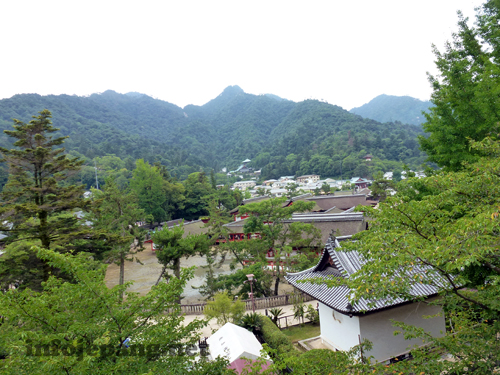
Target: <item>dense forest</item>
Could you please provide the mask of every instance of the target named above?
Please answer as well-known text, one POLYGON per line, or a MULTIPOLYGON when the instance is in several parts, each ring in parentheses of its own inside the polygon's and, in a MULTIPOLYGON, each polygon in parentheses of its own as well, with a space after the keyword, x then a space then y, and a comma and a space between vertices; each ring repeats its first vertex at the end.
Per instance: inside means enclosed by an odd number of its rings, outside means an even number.
MULTIPOLYGON (((337 106, 314 100, 308 100, 297 103, 271 95, 247 95, 239 86, 229 86, 217 97, 202 106, 189 105, 184 108, 137 93, 120 94, 110 91, 85 97, 62 95, 41 96, 36 94, 24 94, 0 101, 0 130, 11 130, 13 118, 27 122, 34 113, 47 109, 52 112, 54 126, 60 129, 58 135, 69 136, 64 146, 72 155, 86 158, 86 166, 81 173, 80 180, 89 187, 94 183, 94 165, 100 170, 110 168, 132 170, 137 159, 166 166, 171 176, 184 180, 190 174, 201 170, 218 172, 224 167, 233 170, 246 158, 252 159, 252 167, 262 170, 262 178, 276 178, 282 175, 316 173, 326 177, 350 177, 354 175, 368 177, 375 171, 385 171, 401 168, 402 162, 416 168, 424 161, 425 155, 418 149, 417 136, 423 133, 420 127, 394 122, 381 123, 352 114, 337 106), (363 159, 366 154, 373 154, 374 162, 368 166, 363 159), (109 162, 101 164, 105 157, 109 162), (109 167, 110 157, 113 161, 109 167)), ((3 133, 0 137, 0 146, 8 147, 10 141, 3 133)), ((5 184, 7 173, 4 166, 0 178, 1 185, 5 184)))
POLYGON ((382 94, 376 97, 369 102, 359 107, 350 109, 350 112, 361 116, 381 122, 399 121, 408 124, 419 125, 425 122, 425 117, 422 112, 427 112, 432 105, 431 101, 423 101, 407 96, 395 96, 382 94))

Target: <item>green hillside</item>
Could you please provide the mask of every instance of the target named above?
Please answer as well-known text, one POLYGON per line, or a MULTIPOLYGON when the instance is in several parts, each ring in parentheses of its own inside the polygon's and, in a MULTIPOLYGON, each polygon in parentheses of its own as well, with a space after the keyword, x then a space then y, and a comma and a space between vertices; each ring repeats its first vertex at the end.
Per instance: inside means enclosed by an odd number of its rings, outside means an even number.
MULTIPOLYGON (((337 106, 313 100, 296 103, 288 100, 279 100, 271 95, 250 95, 237 86, 229 86, 217 97, 202 106, 189 105, 184 108, 138 93, 120 94, 110 91, 85 97, 62 95, 41 96, 36 94, 24 94, 0 101, 0 130, 11 129, 13 117, 26 122, 35 114, 45 108, 53 112, 53 122, 63 135, 70 136, 64 146, 74 154, 88 158, 90 167, 93 158, 114 155, 131 167, 136 159, 142 158, 151 163, 158 162, 166 166, 172 175, 182 179, 194 171, 227 168, 234 169, 246 158, 252 159, 251 167, 262 168, 264 178, 273 178, 285 175, 316 173, 326 176, 340 176, 342 163, 342 173, 369 176, 373 171, 387 169, 405 163, 415 167, 424 161, 424 155, 419 151, 416 136, 422 132, 419 128, 395 122, 381 123, 352 114, 337 106), (368 152, 375 157, 373 164, 368 164, 362 159, 368 152)), ((0 145, 7 146, 10 141, 3 133, 0 137, 0 145)))
POLYGON ((422 112, 429 110, 427 109, 433 105, 430 101, 424 101, 408 96, 393 96, 384 94, 378 96, 362 106, 357 108, 353 108, 349 111, 360 116, 382 122, 394 122, 398 121, 407 124, 419 125, 426 121, 422 112))

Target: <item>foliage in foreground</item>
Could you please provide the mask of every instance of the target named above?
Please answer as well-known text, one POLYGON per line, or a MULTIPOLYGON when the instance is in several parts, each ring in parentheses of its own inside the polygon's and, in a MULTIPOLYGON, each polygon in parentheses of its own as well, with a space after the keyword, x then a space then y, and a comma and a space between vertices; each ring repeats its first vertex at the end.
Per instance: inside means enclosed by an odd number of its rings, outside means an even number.
POLYGON ((469 140, 480 141, 487 136, 498 134, 498 124, 500 120, 499 81, 500 66, 498 58, 500 51, 500 45, 498 37, 500 30, 500 5, 497 0, 489 0, 479 10, 475 27, 471 27, 461 13, 458 25, 458 33, 453 35, 453 41, 447 43, 445 52, 439 52, 434 46, 434 53, 436 57, 436 66, 439 72, 437 76, 429 75, 429 80, 433 88, 433 92, 431 100, 434 105, 425 115, 427 120, 423 125, 424 130, 429 133, 428 137, 418 136, 422 150, 426 152, 429 160, 448 170, 454 171, 461 170, 464 162, 473 163, 481 157, 481 153, 477 150, 469 147, 469 140))
MULTIPOLYGON (((146 296, 125 292, 128 283, 108 289, 104 283, 104 268, 98 265, 83 254, 75 256, 59 254, 47 249, 39 248, 37 255, 54 266, 72 275, 76 282, 72 284, 52 276, 43 286, 43 292, 11 290, 0 295, 0 314, 3 318, 0 328, 1 349, 7 358, 0 362, 0 371, 4 374, 46 373, 57 374, 135 374, 158 373, 185 374, 188 368, 195 369, 194 373, 204 373, 202 364, 194 365, 193 360, 186 352, 197 340, 196 330, 206 324, 199 320, 183 325, 183 319, 176 301, 192 271, 183 269, 179 278, 171 278, 168 283, 161 283, 153 288, 146 296), (123 342, 130 337, 129 348, 123 342), (121 296, 124 292, 125 296, 123 303, 121 296)), ((220 361, 209 365, 214 373, 222 373, 227 363, 220 361)))
MULTIPOLYGON (((352 303, 360 298, 393 300, 397 298, 416 299, 411 293, 413 283, 436 286, 442 297, 438 301, 443 307, 449 329, 448 334, 442 338, 433 339, 423 330, 395 322, 406 338, 422 337, 433 342, 430 348, 411 351, 415 359, 392 367, 405 371, 423 371, 427 373, 462 373, 466 368, 476 374, 489 374, 500 365, 500 343, 497 338, 500 327, 500 255, 498 247, 500 231, 500 143, 486 138, 482 143, 472 143, 472 147, 486 156, 459 172, 445 172, 423 179, 410 178, 399 184, 398 194, 381 203, 378 209, 369 208, 363 209, 373 220, 370 230, 359 233, 356 237, 358 241, 344 245, 344 250, 357 250, 367 261, 365 266, 348 280, 343 280, 353 292, 352 303), (442 355, 449 356, 453 361, 440 361, 442 355)), ((327 284, 338 285, 338 281, 332 280, 327 284)))

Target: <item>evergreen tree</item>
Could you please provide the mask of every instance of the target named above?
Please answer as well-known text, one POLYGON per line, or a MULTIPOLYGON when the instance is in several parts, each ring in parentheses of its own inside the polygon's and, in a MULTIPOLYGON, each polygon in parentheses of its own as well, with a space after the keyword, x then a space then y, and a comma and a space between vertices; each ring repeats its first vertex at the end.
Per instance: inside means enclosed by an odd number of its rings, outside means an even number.
POLYGON ((379 172, 374 175, 374 180, 370 188, 373 198, 380 200, 378 201, 383 201, 387 198, 387 194, 388 190, 395 190, 395 183, 391 180, 385 179, 382 174, 383 173, 379 172))
MULTIPOLYGON (((42 248, 56 248, 60 251, 67 251, 73 248, 77 239, 87 237, 90 229, 81 223, 72 211, 76 209, 86 210, 90 202, 83 199, 83 186, 66 184, 66 178, 79 170, 83 162, 77 158, 70 158, 64 152, 64 148, 58 148, 67 137, 52 138, 51 134, 59 130, 51 125, 51 112, 44 109, 27 124, 14 119, 14 130, 4 131, 7 135, 16 139, 14 143, 15 149, 0 148, 1 153, 10 170, 9 182, 1 194, 2 205, 0 211, 1 229, 9 233, 8 242, 19 240, 39 240, 42 248)), ((50 272, 50 266, 44 264, 44 279, 47 280, 50 272)))

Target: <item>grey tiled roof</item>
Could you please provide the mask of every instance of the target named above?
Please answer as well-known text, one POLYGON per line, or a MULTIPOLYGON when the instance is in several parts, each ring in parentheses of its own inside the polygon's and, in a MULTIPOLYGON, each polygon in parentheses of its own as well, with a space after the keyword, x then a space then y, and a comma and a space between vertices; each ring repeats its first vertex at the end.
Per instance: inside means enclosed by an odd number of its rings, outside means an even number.
POLYGON ((344 213, 350 213, 354 212, 354 211, 356 207, 357 206, 354 206, 344 211, 344 213))
POLYGON ((284 222, 293 222, 297 221, 306 222, 320 222, 327 221, 325 222, 340 221, 363 221, 364 219, 363 213, 351 213, 344 214, 346 213, 335 213, 331 214, 327 213, 313 213, 297 214, 293 214, 291 219, 284 220, 284 222))
MULTIPOLYGON (((358 252, 354 251, 342 251, 338 240, 329 238, 326 244, 322 255, 317 265, 307 270, 296 273, 288 273, 285 278, 293 286, 335 310, 348 315, 347 307, 351 292, 346 286, 328 287, 324 284, 320 283, 319 284, 307 282, 299 284, 298 280, 339 278, 340 277, 347 278, 354 273, 361 269, 364 261, 358 252)), ((408 302, 408 301, 402 298, 391 299, 369 300, 362 298, 352 307, 351 313, 357 315, 375 311, 408 302)), ((410 294, 416 297, 427 297, 437 294, 438 290, 435 286, 418 283, 414 283, 411 287, 410 294)), ((412 274, 407 276, 411 279, 416 274, 426 272, 424 267, 416 267, 412 274)), ((346 240, 346 236, 338 239, 346 240)))
POLYGON ((291 198, 291 201, 295 201, 310 197, 312 197, 312 194, 310 193, 304 193, 306 194, 302 194, 291 198))
POLYGON ((366 197, 366 195, 364 194, 350 194, 346 195, 332 195, 318 196, 314 196, 306 200, 316 200, 335 199, 344 199, 348 197, 366 197))

